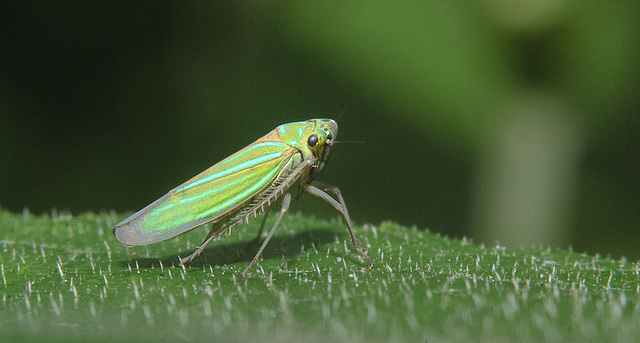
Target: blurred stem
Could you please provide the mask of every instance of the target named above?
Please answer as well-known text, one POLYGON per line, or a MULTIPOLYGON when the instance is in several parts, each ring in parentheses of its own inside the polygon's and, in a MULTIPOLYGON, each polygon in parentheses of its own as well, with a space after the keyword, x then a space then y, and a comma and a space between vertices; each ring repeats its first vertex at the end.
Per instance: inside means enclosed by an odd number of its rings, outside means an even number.
POLYGON ((497 243, 508 247, 527 246, 536 244, 562 246, 566 245, 571 226, 577 172, 576 163, 580 157, 582 130, 578 119, 560 100, 538 92, 527 92, 504 108, 504 118, 490 123, 482 144, 476 208, 475 237, 488 244, 497 243))

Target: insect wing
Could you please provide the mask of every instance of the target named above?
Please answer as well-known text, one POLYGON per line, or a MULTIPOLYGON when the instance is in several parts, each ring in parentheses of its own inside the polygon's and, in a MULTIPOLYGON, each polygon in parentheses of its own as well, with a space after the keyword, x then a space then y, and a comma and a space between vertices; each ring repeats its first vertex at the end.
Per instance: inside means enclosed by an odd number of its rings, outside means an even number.
POLYGON ((249 202, 255 196, 267 189, 284 169, 290 165, 292 158, 297 150, 281 141, 276 130, 199 174, 115 226, 114 232, 118 240, 125 245, 132 246, 149 244, 161 241, 182 233, 205 223, 226 219, 249 202))

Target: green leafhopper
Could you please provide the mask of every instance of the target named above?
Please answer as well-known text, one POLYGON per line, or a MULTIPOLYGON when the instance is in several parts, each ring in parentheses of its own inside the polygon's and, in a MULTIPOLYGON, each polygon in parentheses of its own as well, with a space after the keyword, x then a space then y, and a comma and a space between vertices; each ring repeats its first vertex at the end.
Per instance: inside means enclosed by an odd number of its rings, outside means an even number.
POLYGON ((258 260, 290 205, 291 196, 288 190, 297 181, 299 185, 297 197, 306 192, 329 203, 344 216, 353 248, 373 266, 373 262, 367 254, 367 247, 355 237, 351 221, 343 198, 338 188, 314 180, 325 165, 338 131, 337 123, 330 119, 313 119, 281 125, 258 140, 187 181, 115 226, 113 231, 117 239, 125 246, 138 246, 159 242, 183 233, 203 224, 212 223, 212 228, 200 247, 191 255, 180 259, 180 266, 192 260, 200 254, 211 240, 222 235, 236 225, 260 213, 265 213, 256 240, 260 239, 270 205, 283 195, 281 210, 274 224, 254 258, 242 273, 244 278, 258 260))

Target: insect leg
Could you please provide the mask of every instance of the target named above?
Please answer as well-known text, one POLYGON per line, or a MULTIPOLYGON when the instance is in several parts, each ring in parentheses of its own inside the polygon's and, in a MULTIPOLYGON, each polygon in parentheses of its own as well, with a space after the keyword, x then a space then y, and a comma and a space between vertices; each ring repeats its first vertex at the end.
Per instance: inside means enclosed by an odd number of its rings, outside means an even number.
POLYGON ((188 262, 189 262, 199 255, 206 247, 210 242, 213 239, 218 236, 216 235, 209 234, 209 236, 200 246, 194 253, 184 258, 181 258, 179 264, 181 266, 188 262))
POLYGON ((254 246, 254 245, 258 243, 261 237, 268 215, 270 208, 271 207, 267 207, 264 211, 263 216, 263 220, 262 220, 260 228, 255 238, 247 244, 247 249, 254 246))
POLYGON ((367 259, 370 265, 370 268, 373 268, 373 261, 367 254, 367 247, 360 241, 356 238, 353 232, 352 223, 347 210, 346 205, 339 189, 336 187, 313 181, 312 184, 304 185, 305 190, 312 195, 326 201, 330 204, 337 210, 342 213, 347 223, 348 233, 352 241, 353 246, 356 251, 366 259, 367 259), (337 201, 324 191, 334 192, 339 200, 337 201))
MULTIPOLYGON (((273 235, 281 220, 283 216, 288 210, 291 200, 291 196, 288 192, 284 197, 282 202, 282 206, 279 214, 272 228, 259 250, 250 263, 245 269, 242 273, 244 279, 246 279, 247 274, 253 265, 258 262, 260 256, 273 235)), ((264 226, 264 219, 263 224, 264 226)))

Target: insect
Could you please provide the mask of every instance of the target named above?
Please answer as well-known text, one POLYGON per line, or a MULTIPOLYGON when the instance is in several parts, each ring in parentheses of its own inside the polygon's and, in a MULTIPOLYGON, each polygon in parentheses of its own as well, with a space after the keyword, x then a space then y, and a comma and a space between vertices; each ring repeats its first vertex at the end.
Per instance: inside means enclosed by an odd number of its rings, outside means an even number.
POLYGON ((325 165, 337 135, 338 127, 336 121, 329 119, 313 119, 306 121, 283 124, 251 144, 170 191, 160 198, 115 226, 113 231, 117 239, 125 246, 137 246, 151 244, 165 240, 207 223, 212 223, 211 230, 199 248, 189 256, 180 259, 181 266, 198 256, 213 239, 220 236, 241 222, 248 222, 251 216, 256 217, 260 212, 265 214, 255 241, 260 239, 271 204, 283 195, 280 212, 273 226, 253 259, 242 273, 245 278, 252 266, 256 263, 288 209, 291 201, 290 187, 297 181, 299 186, 296 198, 306 192, 329 203, 343 215, 353 247, 373 268, 373 261, 367 254, 367 247, 355 237, 345 202, 339 189, 313 180, 325 165), (335 198, 328 194, 332 192, 335 198))

